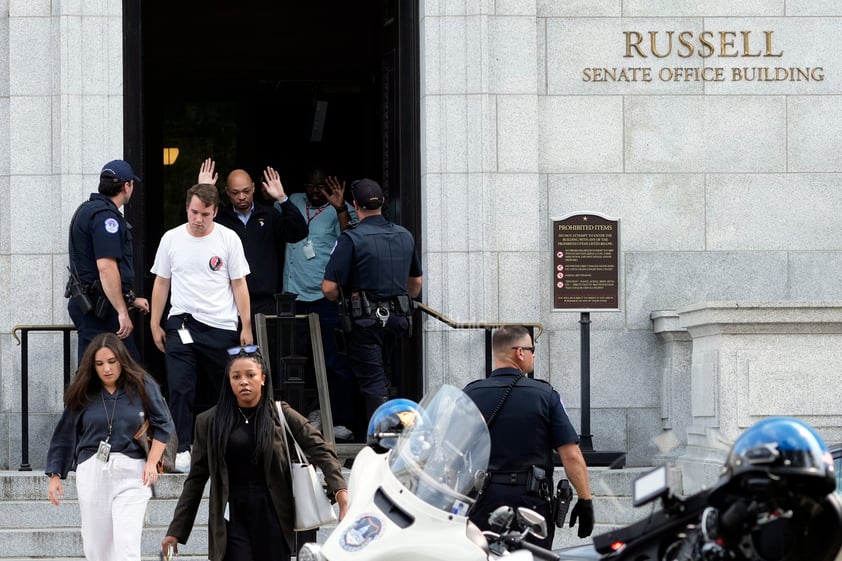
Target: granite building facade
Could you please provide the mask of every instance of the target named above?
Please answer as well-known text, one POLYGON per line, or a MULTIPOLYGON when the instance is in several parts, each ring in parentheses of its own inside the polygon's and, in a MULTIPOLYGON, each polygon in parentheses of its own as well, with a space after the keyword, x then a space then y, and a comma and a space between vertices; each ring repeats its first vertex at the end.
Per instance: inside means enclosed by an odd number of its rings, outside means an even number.
MULTIPOLYGON (((725 442, 757 418, 773 414, 799 415, 816 425, 827 440, 842 440, 841 392, 831 373, 842 364, 837 344, 842 337, 842 231, 837 224, 842 205, 842 34, 842 6, 831 0, 668 1, 646 0, 533 0, 420 2, 420 141, 424 301, 460 321, 540 322, 545 328, 537 342, 536 376, 547 379, 561 392, 575 425, 580 411, 580 313, 553 310, 550 220, 577 211, 599 212, 620 219, 619 310, 590 313, 591 415, 595 448, 627 451, 629 465, 644 465, 667 455, 705 479, 724 454, 710 437, 717 433, 725 442)), ((123 152, 122 119, 122 9, 119 1, 0 0, 0 158, 0 468, 15 468, 20 451, 20 352, 10 333, 15 324, 67 324, 64 298, 67 226, 73 211, 95 183, 100 164, 123 152)), ((454 331, 431 317, 422 318, 424 385, 463 384, 483 374, 482 334, 477 331, 454 331)), ((32 450, 42 450, 61 404, 59 335, 43 335, 32 343, 30 381, 32 450)))

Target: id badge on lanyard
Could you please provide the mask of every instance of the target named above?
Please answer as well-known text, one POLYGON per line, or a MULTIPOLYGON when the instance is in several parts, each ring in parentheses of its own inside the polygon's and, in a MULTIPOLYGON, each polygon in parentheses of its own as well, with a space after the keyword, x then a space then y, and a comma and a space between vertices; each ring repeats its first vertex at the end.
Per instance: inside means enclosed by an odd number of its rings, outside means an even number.
POLYGON ((313 247, 312 241, 308 238, 302 247, 302 251, 305 258, 308 260, 315 258, 315 251, 313 247))

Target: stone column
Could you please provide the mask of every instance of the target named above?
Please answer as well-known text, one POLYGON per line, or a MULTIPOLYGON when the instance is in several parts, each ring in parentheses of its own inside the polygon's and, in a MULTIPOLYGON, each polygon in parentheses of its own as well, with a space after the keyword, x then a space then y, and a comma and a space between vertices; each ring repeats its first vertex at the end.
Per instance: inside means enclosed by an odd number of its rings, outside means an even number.
MULTIPOLYGON (((23 0, 0 1, 0 101, 0 220, 0 373, 0 433, 9 437, 0 439, 0 469, 18 469, 21 459, 21 411, 20 348, 10 336, 14 325, 69 325, 63 293, 67 274, 67 237, 70 218, 78 205, 97 189, 99 172, 104 162, 123 157, 123 57, 122 6, 120 2, 58 2, 23 0)), ((46 447, 63 403, 62 334, 39 333, 30 337, 29 382, 29 460, 34 469, 43 468, 46 447)))
POLYGON ((687 431, 692 422, 690 391, 690 381, 692 346, 691 337, 687 330, 679 325, 679 313, 670 310, 652 312, 651 316, 654 332, 663 341, 663 355, 661 367, 661 413, 662 427, 665 433, 659 438, 663 441, 659 447, 662 453, 659 457, 665 460, 673 459, 682 453, 687 442, 687 431))
POLYGON ((688 432, 687 449, 680 462, 685 469, 685 492, 692 492, 693 486, 713 483, 730 446, 743 430, 767 416, 782 415, 798 417, 815 427, 829 443, 842 439, 842 387, 837 378, 842 361, 842 303, 756 302, 709 302, 679 309, 680 323, 691 334, 693 347, 690 386, 692 420, 688 432))

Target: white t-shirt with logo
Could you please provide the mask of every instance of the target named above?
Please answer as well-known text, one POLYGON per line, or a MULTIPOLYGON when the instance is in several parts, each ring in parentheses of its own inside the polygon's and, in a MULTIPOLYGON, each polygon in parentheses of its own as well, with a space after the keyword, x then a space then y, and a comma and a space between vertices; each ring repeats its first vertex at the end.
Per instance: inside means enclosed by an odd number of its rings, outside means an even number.
POLYGON ((230 281, 246 277, 250 272, 241 241, 235 232, 215 222, 211 233, 203 237, 194 237, 189 233, 187 223, 169 230, 162 237, 151 272, 158 276, 171 279, 171 308, 168 317, 187 313, 202 323, 219 329, 236 330, 238 323, 238 313, 230 281))

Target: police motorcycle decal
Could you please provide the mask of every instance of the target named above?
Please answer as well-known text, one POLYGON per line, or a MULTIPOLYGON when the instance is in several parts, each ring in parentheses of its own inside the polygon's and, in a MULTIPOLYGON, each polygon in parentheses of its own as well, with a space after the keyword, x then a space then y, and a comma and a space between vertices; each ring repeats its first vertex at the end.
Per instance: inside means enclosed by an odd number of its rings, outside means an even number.
POLYGON ((350 526, 342 534, 339 541, 340 547, 344 550, 350 552, 355 552, 361 550, 367 546, 383 532, 385 525, 375 514, 367 513, 357 517, 350 526))

